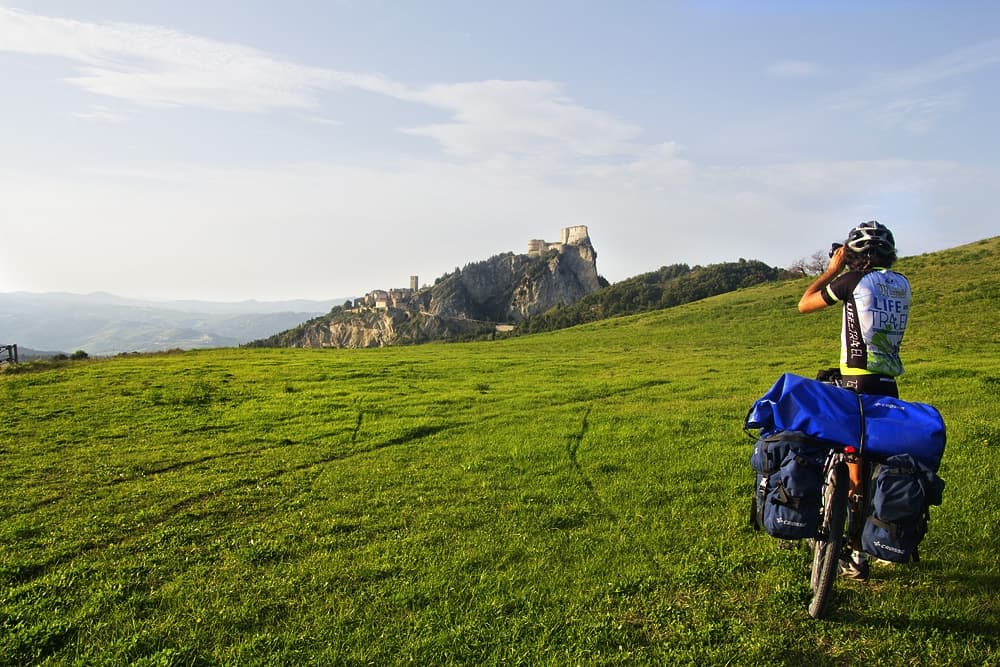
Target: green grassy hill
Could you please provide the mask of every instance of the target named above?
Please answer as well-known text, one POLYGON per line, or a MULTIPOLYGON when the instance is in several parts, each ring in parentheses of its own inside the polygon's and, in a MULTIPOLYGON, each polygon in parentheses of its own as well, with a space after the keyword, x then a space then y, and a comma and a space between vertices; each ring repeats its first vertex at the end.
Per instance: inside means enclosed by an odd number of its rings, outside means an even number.
POLYGON ((786 550, 746 526, 752 476, 741 421, 750 404, 784 371, 809 375, 836 362, 839 319, 833 310, 802 317, 794 307, 808 280, 766 284, 668 310, 503 341, 364 350, 230 349, 89 361, 0 377, 0 518, 0 664, 162 665, 302 664, 991 664, 1000 649, 1000 484, 995 473, 1000 437, 1000 339, 994 313, 1000 290, 1000 237, 899 262, 915 288, 913 319, 904 346, 907 373, 901 383, 902 397, 938 405, 949 426, 949 441, 940 473, 948 484, 916 566, 875 567, 869 584, 838 583, 829 620, 808 619, 807 553, 786 550))

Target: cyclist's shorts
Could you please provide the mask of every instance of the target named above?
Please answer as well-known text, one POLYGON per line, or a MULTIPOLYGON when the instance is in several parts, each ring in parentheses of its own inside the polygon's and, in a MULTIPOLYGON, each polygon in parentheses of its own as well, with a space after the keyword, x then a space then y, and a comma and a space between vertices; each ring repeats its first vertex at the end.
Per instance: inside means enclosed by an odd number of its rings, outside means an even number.
POLYGON ((866 374, 864 375, 844 375, 841 379, 842 386, 855 392, 865 394, 887 396, 895 398, 899 398, 898 388, 895 377, 876 374, 866 374))

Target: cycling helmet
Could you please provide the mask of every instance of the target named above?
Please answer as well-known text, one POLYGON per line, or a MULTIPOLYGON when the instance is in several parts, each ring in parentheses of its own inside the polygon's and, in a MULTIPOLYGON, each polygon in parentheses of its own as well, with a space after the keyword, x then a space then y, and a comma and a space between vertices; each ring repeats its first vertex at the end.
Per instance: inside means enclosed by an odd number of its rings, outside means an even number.
POLYGON ((895 255, 896 251, 893 234, 886 226, 873 220, 862 223, 850 231, 845 244, 847 248, 856 253, 865 253, 869 251, 873 251, 881 255, 895 255))

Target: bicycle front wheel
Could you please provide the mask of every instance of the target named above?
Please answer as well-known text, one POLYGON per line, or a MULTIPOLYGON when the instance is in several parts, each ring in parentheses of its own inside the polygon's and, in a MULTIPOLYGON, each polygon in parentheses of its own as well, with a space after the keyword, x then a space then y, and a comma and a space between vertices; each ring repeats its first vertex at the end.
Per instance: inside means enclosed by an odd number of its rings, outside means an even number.
POLYGON ((822 519, 819 534, 813 542, 813 560, 811 578, 812 597, 809 606, 809 613, 812 618, 820 618, 825 614, 835 578, 844 542, 844 531, 848 508, 849 478, 847 464, 839 460, 828 470, 824 489, 822 519))

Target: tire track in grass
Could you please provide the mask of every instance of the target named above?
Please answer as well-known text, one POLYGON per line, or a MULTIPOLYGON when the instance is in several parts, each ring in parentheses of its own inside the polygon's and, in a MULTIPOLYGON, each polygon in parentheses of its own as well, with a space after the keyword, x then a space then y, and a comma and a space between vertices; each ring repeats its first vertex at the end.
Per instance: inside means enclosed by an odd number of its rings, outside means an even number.
MULTIPOLYGON (((611 398, 624 398, 655 387, 672 384, 671 380, 654 379, 624 386, 613 386, 603 387, 599 391, 571 396, 566 396, 561 392, 533 397, 530 406, 524 401, 509 398, 487 404, 477 410, 474 422, 471 420, 460 423, 456 416, 449 421, 456 422, 454 427, 475 423, 480 425, 495 421, 508 421, 513 410, 520 412, 526 411, 553 410, 569 406, 591 406, 594 402, 611 398)), ((592 407, 587 407, 588 415, 592 407)), ((585 432, 580 434, 581 441, 585 432)))
POLYGON ((594 487, 592 482, 584 473, 579 463, 577 455, 580 446, 589 428, 588 418, 593 407, 588 407, 584 413, 579 431, 569 437, 567 444, 567 453, 572 467, 581 477, 585 486, 592 492, 594 492, 594 487))
MULTIPOLYGON (((579 462, 578 455, 579 449, 589 429, 589 418, 593 406, 589 406, 584 413, 579 431, 571 435, 567 442, 567 454, 572 468, 577 472, 596 505, 600 508, 606 518, 612 521, 619 521, 618 515, 602 497, 591 479, 584 471, 579 462)), ((641 553, 645 556, 647 560, 654 568, 658 567, 658 561, 654 551, 645 540, 637 536, 628 525, 624 525, 620 527, 623 534, 629 534, 641 553)))
POLYGON ((351 445, 355 445, 362 425, 364 414, 362 410, 358 410, 356 422, 352 435, 351 440, 351 445))
MULTIPOLYGON (((370 454, 389 448, 414 442, 454 428, 453 426, 444 425, 432 426, 426 425, 413 428, 394 438, 381 442, 377 442, 366 448, 345 452, 335 453, 310 460, 288 467, 276 469, 251 478, 243 478, 218 489, 210 490, 182 500, 168 508, 163 514, 164 519, 172 517, 196 505, 214 498, 221 498, 225 494, 251 485, 255 485, 316 467, 335 463, 370 454)), ((356 427, 352 435, 351 444, 356 445, 359 438, 359 433, 363 419, 363 413, 359 412, 356 427)))
POLYGON ((579 431, 571 435, 567 442, 567 454, 572 468, 577 473, 592 499, 606 517, 612 520, 617 520, 617 516, 600 495, 591 479, 583 470, 578 459, 578 451, 589 429, 589 418, 593 406, 588 406, 584 413, 579 431))
POLYGON ((192 459, 177 461, 158 468, 153 465, 148 468, 138 467, 133 476, 113 478, 109 483, 113 485, 128 482, 133 482, 148 475, 157 475, 177 471, 204 463, 217 460, 259 455, 259 450, 239 450, 236 451, 207 455, 192 459))
MULTIPOLYGON (((139 540, 182 514, 211 501, 226 502, 228 495, 250 486, 256 485, 318 466, 323 466, 378 452, 388 448, 412 443, 456 427, 451 425, 421 425, 407 430, 400 435, 358 450, 327 455, 289 467, 280 468, 250 477, 242 477, 220 487, 203 491, 163 507, 156 518, 150 517, 146 519, 146 525, 140 529, 129 529, 111 534, 103 535, 101 539, 90 540, 40 562, 21 563, 0 568, 0 583, 20 585, 46 575, 56 567, 64 565, 93 552, 102 550, 134 540, 139 540)), ((226 458, 233 455, 246 455, 254 452, 236 452, 225 455, 209 456, 193 461, 185 461, 154 472, 175 472, 196 463, 226 458)), ((352 445, 356 445, 361 438, 360 429, 363 422, 363 414, 360 410, 351 439, 352 445)), ((259 514, 273 511, 273 508, 262 508, 253 513, 259 514)), ((48 502, 59 502, 59 497, 48 502)), ((242 513, 247 516, 245 508, 242 513)))

